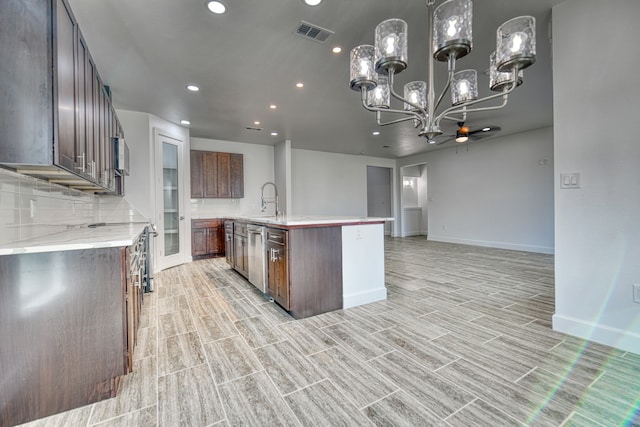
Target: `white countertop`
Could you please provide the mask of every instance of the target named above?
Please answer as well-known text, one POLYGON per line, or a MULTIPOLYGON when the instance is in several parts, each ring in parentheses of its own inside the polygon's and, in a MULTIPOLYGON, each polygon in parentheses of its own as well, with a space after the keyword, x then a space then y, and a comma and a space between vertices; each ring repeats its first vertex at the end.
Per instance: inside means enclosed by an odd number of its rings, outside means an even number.
POLYGON ((353 225, 371 223, 377 223, 394 220, 394 218, 374 217, 338 216, 308 215, 286 215, 284 216, 236 216, 230 217, 230 219, 244 221, 259 224, 291 227, 308 226, 331 225, 353 225))
POLYGON ((149 224, 144 221, 119 225, 107 225, 90 228, 86 226, 69 228, 65 231, 45 235, 34 238, 6 244, 0 245, 0 255, 22 254, 87 249, 131 246, 144 229, 149 224))

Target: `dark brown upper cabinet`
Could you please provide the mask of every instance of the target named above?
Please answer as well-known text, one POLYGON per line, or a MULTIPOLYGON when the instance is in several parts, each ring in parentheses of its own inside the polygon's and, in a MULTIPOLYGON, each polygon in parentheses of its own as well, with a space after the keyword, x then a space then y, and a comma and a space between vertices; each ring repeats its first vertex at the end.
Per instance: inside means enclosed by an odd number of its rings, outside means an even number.
POLYGON ((0 27, 0 58, 3 58, 0 74, 0 163, 10 167, 23 174, 32 175, 71 187, 94 192, 115 192, 117 188, 114 167, 113 138, 124 136, 107 89, 103 83, 75 18, 66 0, 41 0, 28 2, 0 1, 0 14, 3 18, 0 27))
POLYGON ((243 154, 192 150, 190 154, 191 174, 191 198, 240 198, 244 197, 243 154))

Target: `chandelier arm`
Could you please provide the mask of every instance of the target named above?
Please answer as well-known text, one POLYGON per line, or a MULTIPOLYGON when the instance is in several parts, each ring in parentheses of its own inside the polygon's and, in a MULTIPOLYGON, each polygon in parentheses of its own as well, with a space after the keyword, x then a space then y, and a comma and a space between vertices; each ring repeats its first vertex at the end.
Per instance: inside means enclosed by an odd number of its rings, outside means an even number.
POLYGON ((507 104, 508 99, 505 95, 505 97, 502 103, 502 104, 494 106, 486 107, 482 107, 470 109, 465 110, 468 112, 474 112, 487 111, 499 109, 505 107, 507 104))
POLYGON ((396 121, 382 124, 378 123, 380 125, 385 125, 405 121, 413 119, 416 119, 423 123, 423 119, 421 115, 415 112, 411 111, 391 109, 384 108, 374 107, 367 105, 366 100, 366 94, 367 92, 366 87, 362 86, 361 89, 361 99, 363 107, 367 110, 378 113, 379 112, 384 112, 407 115, 412 117, 407 117, 396 121))
POLYGON ((383 126, 404 122, 404 121, 415 120, 415 117, 411 117, 411 116, 398 119, 388 122, 381 122, 381 111, 377 111, 376 114, 377 124, 381 126, 383 126))
POLYGON ((512 92, 517 86, 516 84, 512 84, 509 88, 505 89, 503 92, 499 93, 475 100, 467 102, 461 105, 453 106, 446 109, 440 114, 436 118, 434 123, 439 124, 441 119, 448 114, 453 113, 462 112, 459 109, 501 97, 505 98, 504 99, 504 103, 499 106, 491 107, 487 107, 484 109, 480 109, 466 110, 467 112, 474 111, 486 111, 486 109, 490 110, 502 108, 506 105, 507 99, 508 94, 512 92))
POLYGON ((404 98, 395 92, 393 85, 394 83, 393 76, 394 74, 392 70, 389 70, 389 75, 388 82, 391 95, 395 98, 419 110, 421 114, 412 111, 404 110, 386 110, 392 112, 401 112, 405 114, 412 114, 416 116, 421 123, 421 126, 425 126, 428 115, 424 108, 418 104, 412 102, 404 98))

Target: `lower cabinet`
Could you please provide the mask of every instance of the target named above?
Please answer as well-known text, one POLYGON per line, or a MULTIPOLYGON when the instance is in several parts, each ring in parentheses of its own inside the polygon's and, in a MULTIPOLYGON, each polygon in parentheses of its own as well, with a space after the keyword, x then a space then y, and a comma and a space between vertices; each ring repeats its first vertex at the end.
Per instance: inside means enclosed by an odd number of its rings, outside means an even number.
POLYGON ((200 219, 196 220, 192 220, 192 256, 193 260, 216 257, 225 255, 225 238, 224 221, 217 219, 200 219))
POLYGON ((237 271, 246 278, 248 278, 248 249, 247 228, 247 224, 242 222, 234 222, 233 265, 236 271, 237 271))
POLYGON ((290 309, 290 302, 287 243, 288 232, 284 230, 268 228, 266 232, 266 252, 267 274, 267 292, 279 305, 288 310, 290 309))
POLYGON ((113 247, 0 256, 0 377, 3 384, 0 401, 0 425, 16 425, 116 396, 122 376, 131 371, 141 305, 142 257, 136 244, 130 247, 113 247))

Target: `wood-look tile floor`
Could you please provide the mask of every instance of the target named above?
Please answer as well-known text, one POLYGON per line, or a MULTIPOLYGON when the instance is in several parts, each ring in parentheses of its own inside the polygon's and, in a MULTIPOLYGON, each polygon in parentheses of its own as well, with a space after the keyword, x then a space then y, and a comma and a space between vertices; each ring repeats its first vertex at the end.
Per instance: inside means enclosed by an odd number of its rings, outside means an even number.
POLYGON ((548 255, 430 242, 423 237, 385 240, 387 300, 297 321, 265 298, 220 259, 198 261, 164 271, 156 276, 156 292, 146 295, 133 374, 125 377, 118 397, 41 420, 32 425, 61 426, 273 426, 277 425, 334 426, 390 425, 395 426, 538 426, 597 426, 640 425, 640 356, 551 331, 554 302, 553 257, 548 255))

